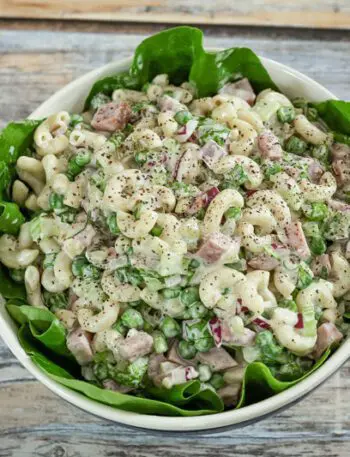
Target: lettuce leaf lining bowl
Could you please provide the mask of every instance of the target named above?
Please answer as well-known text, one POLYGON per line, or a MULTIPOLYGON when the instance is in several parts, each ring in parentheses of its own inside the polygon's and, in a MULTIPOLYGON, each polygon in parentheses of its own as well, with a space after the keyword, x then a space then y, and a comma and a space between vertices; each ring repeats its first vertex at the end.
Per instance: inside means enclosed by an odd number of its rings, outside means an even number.
MULTIPOLYGON (((104 404, 93 400, 95 393, 91 393, 87 396, 84 386, 74 390, 68 387, 71 383, 68 375, 67 382, 58 383, 55 377, 63 374, 51 372, 44 359, 38 355, 32 356, 30 347, 26 347, 27 354, 17 338, 17 327, 2 304, 0 310, 0 330, 2 338, 21 363, 40 381, 51 390, 66 400, 84 410, 101 417, 128 425, 148 429, 168 431, 188 431, 221 429, 225 427, 239 426, 262 418, 287 406, 300 399, 323 382, 337 370, 347 359, 350 353, 350 340, 346 341, 326 362, 306 378, 285 390, 280 386, 276 385, 270 386, 274 392, 281 392, 269 398, 239 409, 222 412, 212 415, 212 411, 203 411, 202 415, 179 417, 163 416, 155 415, 161 413, 155 404, 150 410, 153 414, 140 414, 116 408, 110 405, 116 404, 107 397, 104 404)), ((113 77, 117 73, 126 72, 132 63, 132 58, 118 62, 112 63, 91 72, 71 83, 59 91, 37 109, 30 117, 34 119, 40 119, 59 110, 78 111, 82 110, 86 96, 89 92, 94 82, 106 77, 113 77)), ((283 65, 265 58, 261 58, 261 62, 277 86, 290 97, 301 96, 314 102, 318 102, 336 97, 320 85, 302 74, 283 65)), ((255 363, 255 367, 250 368, 252 378, 259 384, 259 379, 264 378, 265 365, 255 363)), ((42 329, 31 328, 32 333, 45 338, 46 327, 42 329)), ((13 298, 19 300, 23 298, 20 293, 14 291, 13 298)), ((196 386, 190 386, 189 397, 196 391, 196 386)), ((58 333, 60 329, 54 328, 58 333)), ((220 51, 216 49, 208 51, 220 51)))

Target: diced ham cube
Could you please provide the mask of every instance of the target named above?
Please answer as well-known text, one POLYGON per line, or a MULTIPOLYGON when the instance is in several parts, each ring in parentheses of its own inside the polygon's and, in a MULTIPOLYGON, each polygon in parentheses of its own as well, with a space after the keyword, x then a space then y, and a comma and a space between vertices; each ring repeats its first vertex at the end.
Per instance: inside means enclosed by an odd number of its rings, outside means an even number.
POLYGON ((308 167, 308 173, 311 181, 315 183, 318 183, 321 177, 324 173, 324 170, 317 160, 313 160, 308 167))
POLYGON ((272 131, 268 130, 259 134, 257 140, 258 148, 262 157, 267 158, 271 160, 281 160, 283 153, 282 148, 276 135, 272 131))
POLYGON ((254 103, 256 96, 252 87, 248 79, 244 78, 234 83, 228 83, 223 86, 219 91, 220 94, 227 95, 232 95, 241 98, 251 105, 254 103))
POLYGON ((339 159, 332 162, 332 166, 335 176, 336 174, 337 183, 340 185, 344 185, 344 184, 349 182, 350 180, 350 162, 343 159, 339 159))
POLYGON ((248 264, 251 268, 260 270, 271 271, 276 268, 279 264, 279 262, 276 258, 265 253, 264 253, 252 258, 249 262, 248 260, 248 264))
POLYGON ((92 120, 91 125, 94 129, 102 131, 114 132, 119 130, 123 130, 130 119, 132 114, 132 111, 128 103, 122 102, 120 103, 112 102, 101 106, 94 115, 92 120))
POLYGON ((229 237, 219 232, 211 234, 209 238, 204 242, 197 252, 196 255, 201 258, 208 263, 212 263, 216 262, 226 253, 231 250, 234 244, 236 245, 238 241, 237 240, 233 240, 229 237))
POLYGON ((319 276, 325 274, 323 273, 327 273, 327 276, 331 271, 331 266, 330 259, 328 254, 322 254, 322 255, 315 257, 311 265, 311 269, 315 276, 319 276))
POLYGON ((146 332, 133 330, 132 332, 130 331, 125 339, 120 343, 119 348, 119 352, 122 358, 131 361, 135 360, 140 357, 144 356, 148 354, 152 351, 153 342, 153 338, 146 332))
POLYGON ((114 380, 108 379, 102 382, 103 386, 105 389, 120 393, 125 394, 133 390, 135 389, 129 386, 124 386, 117 383, 114 380))
POLYGON ((218 188, 214 187, 194 197, 193 201, 190 207, 188 208, 187 213, 191 215, 196 214, 200 209, 205 208, 209 205, 209 204, 220 192, 218 188))
POLYGON ((210 351, 206 352, 197 352, 196 359, 201 363, 209 365, 212 371, 222 371, 227 369, 232 368, 238 365, 237 363, 225 349, 221 347, 213 347, 210 351))
POLYGON ((217 391, 218 394, 222 399, 226 407, 227 406, 231 406, 237 403, 239 393, 241 388, 240 384, 234 384, 232 385, 227 385, 221 388, 217 391))
POLYGON ((343 159, 345 160, 350 159, 350 146, 340 143, 335 143, 331 148, 332 159, 335 160, 339 160, 343 159))
POLYGON ((295 250, 299 257, 304 260, 310 258, 310 250, 307 243, 302 227, 301 223, 298 221, 294 221, 289 223, 285 229, 286 234, 287 238, 287 242, 289 247, 295 250))
POLYGON ((213 165, 222 157, 228 154, 227 153, 227 152, 213 140, 209 140, 199 151, 200 155, 201 158, 210 169, 212 169, 213 165))
POLYGON ((314 351, 314 355, 316 359, 320 358, 326 349, 334 343, 337 343, 341 341, 343 337, 342 333, 338 330, 334 324, 330 322, 326 322, 321 325, 317 330, 317 339, 314 351))
POLYGON ((77 361, 80 365, 84 365, 90 363, 93 359, 93 354, 91 346, 92 335, 84 331, 79 327, 68 334, 67 339, 67 347, 75 357, 77 361))

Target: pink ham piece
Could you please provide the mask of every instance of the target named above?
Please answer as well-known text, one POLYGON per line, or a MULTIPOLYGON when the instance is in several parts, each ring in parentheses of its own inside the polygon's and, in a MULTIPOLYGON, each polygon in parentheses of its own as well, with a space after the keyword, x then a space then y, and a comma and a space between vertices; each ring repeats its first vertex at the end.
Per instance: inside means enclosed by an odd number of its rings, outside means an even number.
POLYGON ((260 270, 271 271, 275 269, 279 264, 279 262, 276 258, 269 255, 265 253, 264 253, 252 258, 249 262, 248 260, 248 264, 251 268, 260 270))
POLYGON ((152 351, 153 339, 150 335, 145 332, 132 329, 124 340, 122 340, 119 346, 119 351, 122 358, 128 360, 133 361, 140 357, 144 356, 148 354, 152 351))
POLYGON ((321 177, 324 173, 324 170, 320 164, 316 161, 312 161, 308 167, 308 173, 311 181, 315 183, 318 183, 321 177))
POLYGON ((228 154, 227 153, 227 152, 213 140, 210 140, 201 148, 199 152, 200 156, 203 161, 208 167, 208 168, 212 169, 213 165, 222 157, 228 154))
POLYGON ((331 152, 332 158, 333 160, 350 159, 350 146, 340 143, 335 143, 331 148, 331 152))
POLYGON ((251 105, 254 103, 256 96, 252 87, 248 79, 244 78, 234 83, 227 83, 219 90, 219 94, 226 95, 232 95, 241 98, 251 105))
POLYGON ((84 331, 79 327, 68 334, 67 339, 67 347, 74 356, 80 365, 85 365, 89 363, 93 360, 93 354, 92 349, 90 343, 92 339, 92 335, 89 333, 84 331))
POLYGON ((101 106, 94 115, 91 124, 94 129, 101 131, 114 132, 118 130, 123 130, 130 119, 132 114, 132 111, 128 103, 122 102, 120 103, 112 102, 101 106))
POLYGON ((103 386, 103 387, 108 390, 125 394, 133 390, 135 389, 133 388, 128 386, 124 386, 117 383, 114 380, 108 379, 102 382, 103 386))
POLYGON ((221 348, 214 347, 210 351, 206 352, 197 352, 196 359, 201 363, 209 365, 212 371, 222 371, 227 369, 232 368, 238 365, 237 363, 224 348, 220 347, 221 348))
POLYGON ((337 343, 341 341, 343 337, 342 333, 338 330, 334 324, 330 322, 327 322, 322 324, 317 330, 317 339, 316 344, 314 350, 314 355, 316 359, 320 358, 326 349, 334 343, 337 343))
POLYGON ((341 186, 350 181, 350 162, 343 159, 339 159, 332 162, 332 167, 337 180, 338 185, 342 185, 341 186))
POLYGON ((212 200, 220 193, 219 189, 216 187, 214 187, 196 196, 193 200, 193 201, 191 205, 187 211, 188 214, 192 215, 197 213, 200 209, 205 208, 209 205, 212 200))
POLYGON ((207 240, 203 242, 202 246, 199 249, 195 255, 199 257, 209 264, 217 262, 223 255, 237 246, 237 251, 238 253, 240 240, 238 239, 233 239, 219 232, 216 232, 211 234, 207 240))
POLYGON ((222 399, 226 407, 227 406, 231 406, 237 403, 239 393, 241 388, 239 384, 234 384, 232 385, 227 385, 221 388, 217 391, 218 394, 222 399))
POLYGON ((272 131, 268 130, 258 135, 257 142, 258 148, 260 152, 262 157, 267 158, 271 160, 281 160, 283 153, 282 148, 276 135, 272 131))
POLYGON ((298 221, 294 221, 289 223, 285 229, 286 234, 288 246, 294 250, 298 254, 300 258, 304 260, 310 258, 310 250, 307 243, 302 227, 301 223, 298 221))
POLYGON ((311 265, 311 269, 315 276, 319 276, 325 272, 327 273, 327 276, 331 271, 332 267, 331 266, 330 259, 328 254, 322 254, 322 255, 315 257, 311 265))

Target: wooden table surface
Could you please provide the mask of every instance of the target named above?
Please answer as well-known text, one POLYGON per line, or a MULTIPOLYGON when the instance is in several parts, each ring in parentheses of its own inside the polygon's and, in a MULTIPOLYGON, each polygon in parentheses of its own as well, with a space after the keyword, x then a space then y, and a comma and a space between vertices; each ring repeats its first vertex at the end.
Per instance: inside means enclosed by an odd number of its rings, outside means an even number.
MULTIPOLYGON (((327 382, 303 401, 284 412, 249 427, 213 435, 199 433, 189 436, 152 435, 148 432, 133 430, 102 420, 83 412, 63 401, 34 379, 17 361, 0 340, 0 457, 44 456, 49 457, 93 457, 214 456, 212 455, 243 457, 261 456, 276 457, 350 457, 350 362, 346 365, 327 382)), ((0 82, 1 92, 0 127, 12 119, 20 119, 26 116, 52 93, 77 77, 96 67, 129 55, 144 36, 161 27, 147 25, 119 25, 94 23, 24 22, 0 21, 0 82)), ((207 28, 206 45, 227 47, 237 45, 249 46, 260 54, 290 65, 317 80, 341 98, 349 99, 350 90, 349 67, 350 32, 322 31, 234 28, 207 28)))

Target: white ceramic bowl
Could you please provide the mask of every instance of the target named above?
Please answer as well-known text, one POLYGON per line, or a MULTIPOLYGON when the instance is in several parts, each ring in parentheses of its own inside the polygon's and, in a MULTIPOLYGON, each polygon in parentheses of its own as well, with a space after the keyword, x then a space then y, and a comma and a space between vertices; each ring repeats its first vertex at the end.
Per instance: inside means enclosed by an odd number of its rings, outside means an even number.
MULTIPOLYGON (((19 344, 16 334, 16 328, 2 305, 0 311, 0 334, 7 345, 20 362, 40 381, 51 390, 67 401, 88 412, 106 419, 132 426, 148 429, 167 431, 189 431, 218 429, 223 427, 238 426, 258 420, 265 416, 284 408, 301 398, 319 385, 334 373, 350 357, 350 339, 343 343, 324 365, 303 381, 291 388, 266 400, 238 410, 232 410, 213 415, 194 417, 168 417, 149 415, 144 415, 120 410, 96 402, 55 382, 49 378, 34 365, 19 344)), ((78 112, 82 109, 84 100, 94 82, 103 77, 128 69, 131 62, 131 58, 109 64, 91 72, 69 84, 51 97, 32 113, 31 118, 42 118, 61 110, 67 110, 73 112, 78 112)), ((261 58, 263 63, 279 88, 289 97, 303 96, 311 101, 320 101, 331 98, 336 98, 333 94, 311 79, 296 71, 286 66, 265 58, 261 58)))

